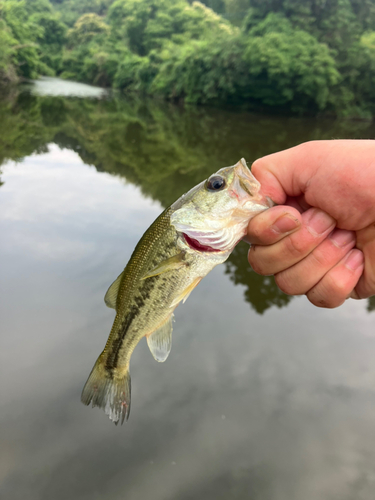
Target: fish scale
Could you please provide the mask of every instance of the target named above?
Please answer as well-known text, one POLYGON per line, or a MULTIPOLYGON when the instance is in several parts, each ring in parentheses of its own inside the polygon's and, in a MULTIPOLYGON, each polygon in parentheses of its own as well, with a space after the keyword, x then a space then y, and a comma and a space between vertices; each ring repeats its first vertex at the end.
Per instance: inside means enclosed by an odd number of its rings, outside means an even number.
POLYGON ((214 267, 227 259, 237 242, 244 236, 249 219, 254 215, 270 207, 270 201, 260 194, 260 186, 247 167, 245 161, 241 160, 235 166, 223 168, 185 194, 162 213, 142 236, 123 272, 109 288, 105 297, 106 304, 116 310, 116 316, 105 348, 98 358, 84 387, 81 398, 83 404, 101 407, 116 424, 128 418, 130 410, 131 386, 129 367, 130 359, 135 347, 142 338, 146 337, 151 352, 157 361, 165 361, 171 349, 173 311, 181 301, 185 301, 192 290, 214 267))

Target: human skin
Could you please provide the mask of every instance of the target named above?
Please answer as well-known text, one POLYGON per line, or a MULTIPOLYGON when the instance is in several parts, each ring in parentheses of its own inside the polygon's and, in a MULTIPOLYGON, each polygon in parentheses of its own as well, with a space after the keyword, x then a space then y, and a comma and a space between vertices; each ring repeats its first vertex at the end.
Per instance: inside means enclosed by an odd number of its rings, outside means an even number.
POLYGON ((249 224, 246 240, 252 244, 248 255, 249 263, 257 273, 264 275, 274 274, 277 285, 287 294, 296 295, 304 294, 316 306, 333 308, 342 304, 348 297, 365 298, 375 294, 375 140, 332 140, 310 142, 258 159, 252 166, 252 172, 262 185, 262 191, 278 205, 252 218, 249 224))

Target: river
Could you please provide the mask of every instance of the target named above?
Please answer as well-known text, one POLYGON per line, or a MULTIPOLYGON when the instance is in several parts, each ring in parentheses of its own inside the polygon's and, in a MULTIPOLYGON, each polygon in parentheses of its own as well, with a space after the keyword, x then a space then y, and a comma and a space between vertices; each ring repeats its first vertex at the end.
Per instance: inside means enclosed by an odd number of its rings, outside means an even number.
POLYGON ((166 205, 213 172, 244 157, 249 162, 263 155, 312 139, 375 137, 375 127, 369 123, 293 117, 273 117, 226 109, 185 108, 130 96, 124 97, 92 87, 48 78, 12 91, 0 100, 0 190, 1 334, 0 491, 6 500, 197 500, 372 500, 375 489, 375 302, 349 300, 337 310, 316 309, 305 297, 291 298, 279 292, 271 277, 262 278, 251 271, 246 261, 247 245, 239 244, 227 263, 218 267, 202 281, 183 306, 177 307, 171 354, 165 364, 156 363, 142 340, 131 357, 132 409, 128 423, 115 427, 101 410, 80 404, 80 393, 95 360, 105 344, 115 313, 104 306, 104 293, 124 267, 141 235, 166 205))

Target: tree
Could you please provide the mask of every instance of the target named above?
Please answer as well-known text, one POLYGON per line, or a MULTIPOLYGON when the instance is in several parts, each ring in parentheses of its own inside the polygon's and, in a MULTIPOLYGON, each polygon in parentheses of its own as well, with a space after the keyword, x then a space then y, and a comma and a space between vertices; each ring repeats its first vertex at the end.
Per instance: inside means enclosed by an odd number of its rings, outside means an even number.
POLYGON ((92 13, 82 15, 78 20, 77 20, 73 28, 68 31, 67 37, 68 47, 72 48, 82 44, 86 44, 92 40, 95 36, 102 34, 109 34, 109 26, 105 23, 101 17, 92 13))
POLYGON ((235 28, 209 8, 199 2, 194 2, 190 5, 186 0, 116 0, 108 11, 108 19, 114 30, 115 35, 124 40, 132 51, 141 56, 147 55, 152 49, 160 49, 166 41, 172 41, 176 43, 181 43, 193 39, 204 39, 212 34, 234 32, 235 28))
POLYGON ((286 105, 295 111, 312 110, 321 110, 325 108, 329 99, 330 89, 339 82, 340 78, 335 62, 327 46, 318 42, 313 36, 306 32, 299 30, 292 30, 288 32, 271 32, 264 35, 248 38, 244 58, 247 64, 250 77, 250 83, 248 91, 249 98, 258 99, 263 103, 270 106, 281 106, 286 105))
POLYGON ((164 53, 164 60, 151 88, 151 92, 160 93, 170 99, 184 99, 187 103, 202 104, 210 102, 220 103, 234 101, 241 101, 243 88, 246 87, 247 80, 246 67, 242 57, 245 47, 241 40, 238 36, 228 35, 227 37, 213 38, 208 41, 195 41, 179 46, 170 46, 169 50, 164 53))
POLYGON ((41 31, 39 27, 30 21, 26 7, 26 2, 18 0, 8 0, 1 5, 1 14, 4 20, 11 32, 15 43, 12 48, 12 55, 11 59, 12 63, 15 67, 18 74, 26 78, 34 78, 37 76, 40 62, 36 40, 41 31))
POLYGON ((0 55, 0 87, 2 87, 9 83, 15 82, 17 79, 15 68, 12 62, 12 56, 14 51, 13 46, 16 45, 16 41, 13 37, 9 28, 3 19, 0 19, 0 48, 1 46, 0 55))

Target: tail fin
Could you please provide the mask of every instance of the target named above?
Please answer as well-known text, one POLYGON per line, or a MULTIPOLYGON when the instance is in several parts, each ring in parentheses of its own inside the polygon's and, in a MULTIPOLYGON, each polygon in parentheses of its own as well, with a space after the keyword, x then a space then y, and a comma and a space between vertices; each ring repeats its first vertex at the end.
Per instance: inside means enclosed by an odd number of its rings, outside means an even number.
POLYGON ((106 370, 103 362, 100 356, 95 364, 89 377, 82 391, 81 400, 83 404, 88 405, 92 402, 92 407, 97 407, 102 408, 112 421, 117 425, 120 420, 123 425, 124 419, 128 420, 130 411, 131 395, 131 380, 129 370, 127 370, 126 375, 121 378, 117 377, 106 370))

